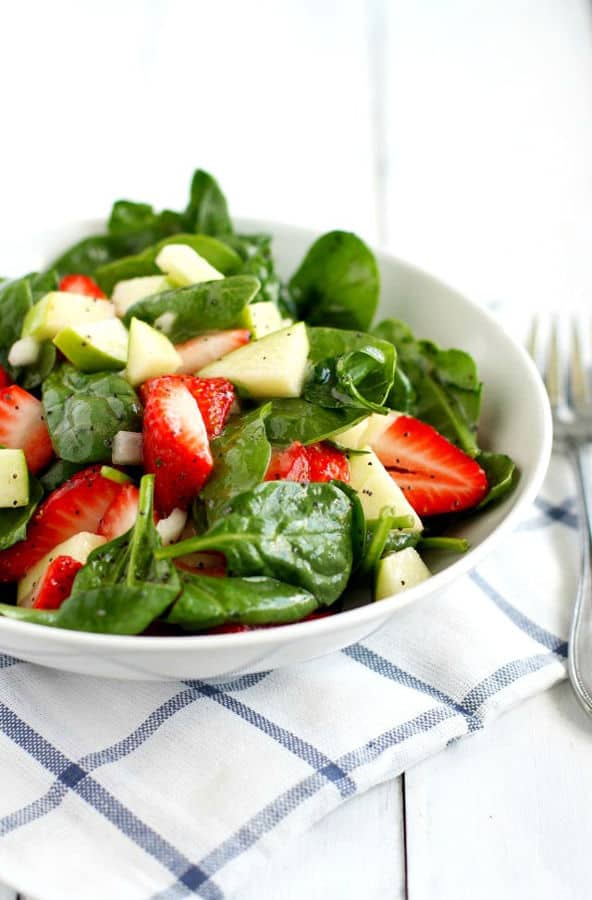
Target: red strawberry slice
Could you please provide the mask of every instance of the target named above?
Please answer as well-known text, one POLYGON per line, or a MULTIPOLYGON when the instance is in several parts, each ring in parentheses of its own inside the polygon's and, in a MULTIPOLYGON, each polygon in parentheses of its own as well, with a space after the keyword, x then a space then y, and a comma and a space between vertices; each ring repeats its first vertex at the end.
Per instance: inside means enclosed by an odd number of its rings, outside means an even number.
POLYGON ((42 404, 38 399, 17 385, 12 385, 0 391, 0 445, 13 449, 20 449, 24 451, 28 467, 33 474, 47 466, 53 456, 53 449, 44 417, 42 404))
POLYGON ((345 454, 327 442, 320 442, 306 446, 306 449, 310 470, 309 477, 311 482, 325 482, 336 479, 348 483, 350 478, 349 464, 345 454))
POLYGON ((171 377, 164 377, 154 381, 146 396, 143 429, 143 442, 144 468, 146 472, 155 474, 155 506, 162 517, 168 516, 174 508, 186 509, 204 484, 213 467, 213 463, 205 424, 197 402, 182 379, 171 377))
POLYGON ((0 583, 18 580, 47 553, 59 544, 81 531, 96 533, 100 522, 106 511, 123 486, 100 474, 101 465, 94 465, 77 473, 53 492, 42 502, 32 518, 27 530, 27 538, 0 553, 0 583))
POLYGON ((70 292, 96 298, 106 298, 106 294, 101 289, 97 283, 91 277, 81 274, 71 274, 63 277, 59 284, 59 290, 65 292, 70 292))
POLYGON ((409 502, 421 517, 465 510, 477 505, 489 490, 486 474, 476 461, 452 444, 431 426, 412 417, 400 415, 372 445, 375 453, 404 493, 409 502))
POLYGON ((11 384, 11 380, 8 374, 4 368, 0 365, 0 389, 7 387, 11 384))
POLYGON ((324 442, 304 446, 298 442, 294 442, 289 448, 274 450, 264 479, 265 481, 278 480, 325 482, 336 479, 348 482, 350 477, 348 461, 344 453, 324 442))
POLYGON ((32 607, 40 609, 58 609, 64 601, 70 596, 74 580, 77 573, 82 567, 82 563, 67 555, 63 555, 55 558, 49 565, 43 577, 40 582, 33 598, 32 607))
POLYGON ((212 332, 198 336, 174 347, 181 357, 182 363, 177 371, 181 374, 193 374, 210 363, 219 359, 248 342, 250 338, 250 332, 245 329, 236 329, 212 332))
POLYGON ((107 509, 100 522, 97 533, 105 537, 109 542, 129 531, 136 523, 138 512, 139 490, 134 484, 122 484, 118 493, 107 509))
POLYGON ((288 480, 298 482, 308 482, 310 479, 309 462, 307 450, 300 442, 295 442, 285 449, 274 449, 264 478, 265 481, 282 480, 288 480))
POLYGON ((190 392, 198 404, 209 438, 216 437, 222 430, 236 398, 233 385, 227 380, 220 378, 200 378, 188 375, 169 375, 148 380, 140 387, 141 400, 146 404, 148 398, 152 391, 163 384, 183 384, 190 392))

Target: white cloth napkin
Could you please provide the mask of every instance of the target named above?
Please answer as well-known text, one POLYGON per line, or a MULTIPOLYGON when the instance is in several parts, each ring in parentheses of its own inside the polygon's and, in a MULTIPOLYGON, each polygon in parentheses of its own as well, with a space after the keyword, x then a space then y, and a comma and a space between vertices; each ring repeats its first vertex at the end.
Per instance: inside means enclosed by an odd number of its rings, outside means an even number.
POLYGON ((566 636, 578 569, 574 486, 564 459, 554 459, 540 498, 502 548, 444 594, 405 608, 390 628, 327 658, 281 671, 236 677, 225 684, 116 682, 57 672, 0 655, 0 750, 2 757, 0 804, 0 878, 41 900, 125 898, 131 900, 176 900, 183 897, 234 898, 269 854, 353 795, 394 776, 455 740, 473 733, 504 710, 565 677, 566 636))

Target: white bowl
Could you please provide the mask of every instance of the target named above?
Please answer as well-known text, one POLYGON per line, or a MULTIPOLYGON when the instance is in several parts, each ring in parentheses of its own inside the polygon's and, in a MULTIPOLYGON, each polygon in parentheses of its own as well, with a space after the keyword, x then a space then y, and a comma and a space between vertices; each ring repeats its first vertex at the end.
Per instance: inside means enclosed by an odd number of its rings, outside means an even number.
MULTIPOLYGON (((475 357, 484 386, 480 438, 484 447, 510 454, 520 468, 521 480, 511 496, 473 520, 465 522, 457 532, 468 538, 472 550, 452 561, 436 561, 434 577, 400 595, 313 621, 252 632, 210 636, 148 637, 112 636, 53 629, 0 618, 0 650, 35 663, 70 671, 108 677, 143 680, 214 679, 242 673, 258 672, 309 660, 332 652, 364 638, 394 618, 403 606, 428 598, 435 603, 439 592, 477 565, 515 525, 540 488, 549 460, 552 433, 550 413, 545 390, 529 357, 486 311, 429 275, 384 252, 378 252, 382 283, 379 317, 394 316, 407 322, 420 337, 427 337, 445 346, 462 347, 475 357)), ((12 275, 42 267, 67 244, 101 227, 99 222, 87 222, 37 236, 24 244, 20 236, 4 235, 1 245, 0 272, 12 275)), ((280 273, 286 276, 294 270, 317 233, 300 228, 257 221, 241 221, 241 230, 272 232, 280 273)))

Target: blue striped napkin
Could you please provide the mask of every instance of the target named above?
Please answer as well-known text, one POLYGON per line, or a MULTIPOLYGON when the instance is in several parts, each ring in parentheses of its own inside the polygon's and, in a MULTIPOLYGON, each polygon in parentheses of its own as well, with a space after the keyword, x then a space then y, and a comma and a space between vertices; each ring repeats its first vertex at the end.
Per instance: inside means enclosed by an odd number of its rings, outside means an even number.
POLYGON ((61 673, 0 656, 0 744, 3 760, 0 799, 0 879, 42 900, 125 898, 129 900, 172 900, 192 896, 217 900, 239 897, 241 888, 274 849, 310 826, 341 803, 479 729, 504 710, 565 677, 566 636, 578 569, 574 487, 563 459, 554 459, 540 497, 500 550, 444 594, 403 609, 392 626, 328 658, 281 671, 236 677, 224 684, 117 682, 61 673))

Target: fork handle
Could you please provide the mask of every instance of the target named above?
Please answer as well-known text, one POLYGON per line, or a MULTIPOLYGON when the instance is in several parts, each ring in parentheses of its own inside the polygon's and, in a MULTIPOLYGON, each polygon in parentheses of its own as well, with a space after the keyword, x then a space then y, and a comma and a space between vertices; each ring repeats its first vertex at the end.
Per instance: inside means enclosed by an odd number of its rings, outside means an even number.
POLYGON ((573 462, 576 479, 581 541, 581 555, 579 580, 572 620, 570 628, 568 650, 568 672, 574 691, 587 712, 592 715, 592 509, 589 492, 589 480, 584 463, 584 455, 582 446, 570 441, 567 448, 568 454, 573 462))

